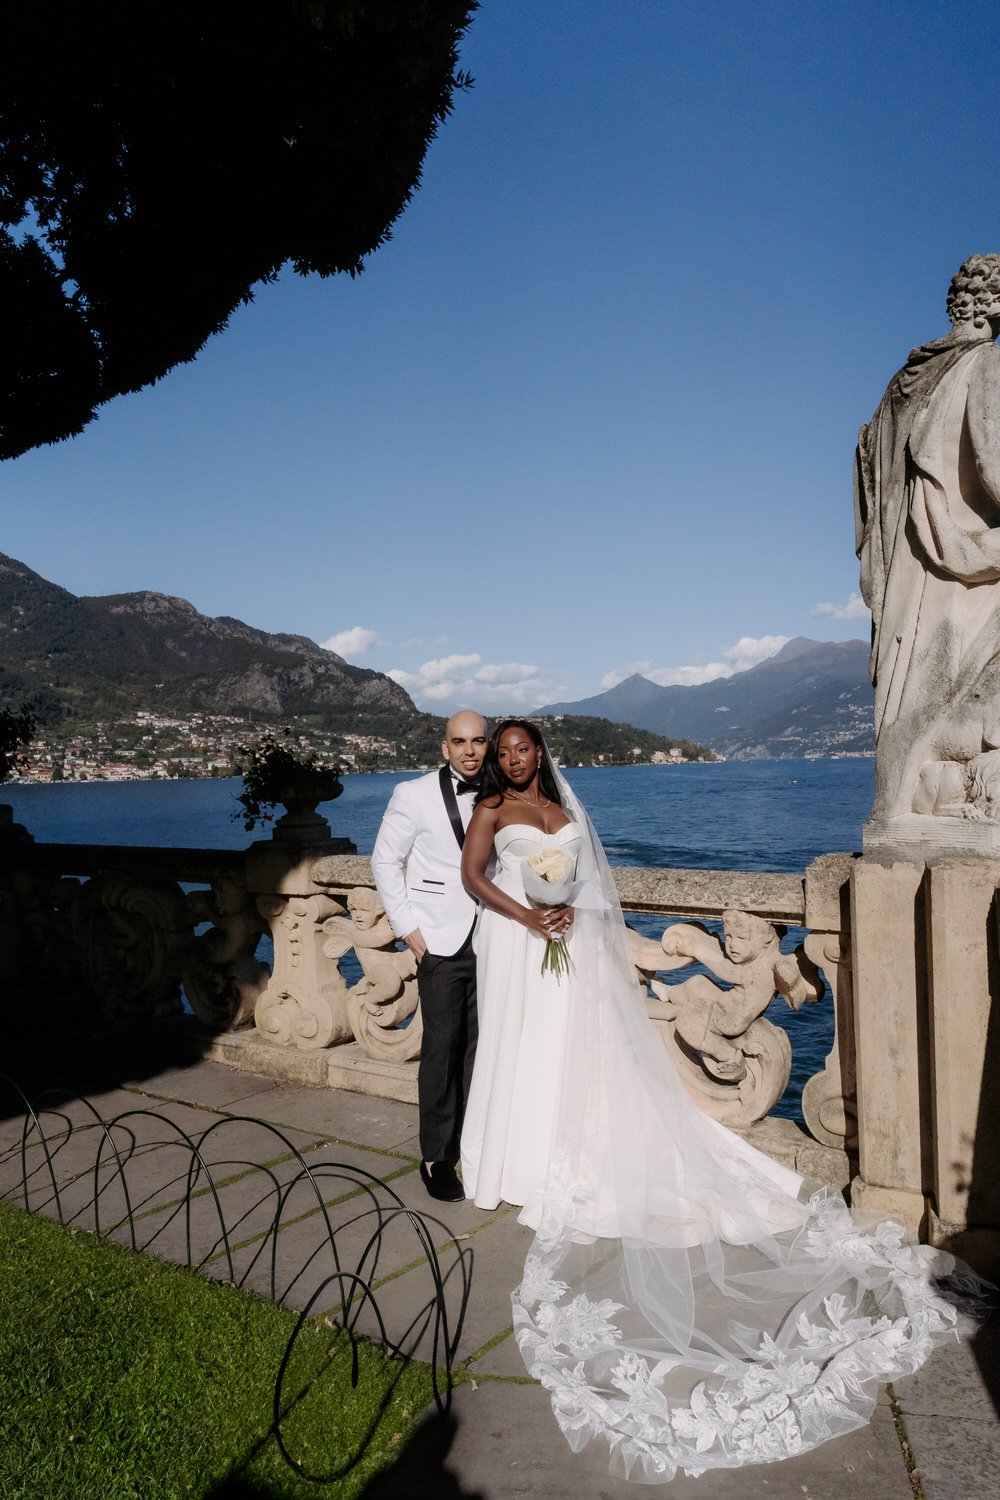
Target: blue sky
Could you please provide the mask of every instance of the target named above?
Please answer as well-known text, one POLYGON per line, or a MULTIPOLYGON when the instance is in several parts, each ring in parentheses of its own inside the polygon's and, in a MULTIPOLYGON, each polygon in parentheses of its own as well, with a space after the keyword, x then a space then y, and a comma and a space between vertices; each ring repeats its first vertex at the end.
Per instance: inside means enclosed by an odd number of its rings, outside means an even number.
POLYGON ((285 277, 259 294, 197 358, 145 392, 110 403, 79 439, 4 464, 1 548, 78 595, 151 589, 188 598, 199 610, 333 643, 349 660, 396 674, 421 707, 443 712, 465 702, 489 712, 593 694, 636 665, 659 681, 697 681, 755 663, 791 636, 868 636, 867 614, 858 608, 851 491, 855 435, 911 346, 946 333, 947 282, 967 254, 1000 249, 995 188, 1000 136, 995 98, 1000 20, 992 8, 923 3, 687 3, 659 0, 486 0, 463 45, 462 65, 476 77, 428 154, 422 189, 358 280, 285 277))

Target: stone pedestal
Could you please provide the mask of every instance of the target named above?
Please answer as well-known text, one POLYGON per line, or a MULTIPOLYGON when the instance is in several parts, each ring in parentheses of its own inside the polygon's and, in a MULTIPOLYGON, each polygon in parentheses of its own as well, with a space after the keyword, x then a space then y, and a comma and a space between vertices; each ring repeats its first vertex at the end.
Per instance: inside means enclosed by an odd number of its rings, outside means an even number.
POLYGON ((931 1059, 933 1082, 933 1198, 930 1238, 972 1258, 995 1276, 1000 1266, 1000 1175, 997 1170, 1000 1135, 1000 979, 998 968, 997 891, 1000 880, 1000 860, 948 861, 929 868, 929 986, 931 1059))
POLYGON ((860 1174, 851 1191, 857 1208, 902 1217, 914 1231, 971 1259, 978 1269, 994 1273, 1000 1260, 1000 1186, 995 1165, 1000 1147, 1000 1009, 992 1003, 1000 991, 997 912, 1000 859, 881 860, 868 856, 856 865, 851 886, 856 1018, 860 1174))
POLYGON ((1000 860, 1000 824, 992 820, 946 815, 907 814, 867 822, 862 831, 863 853, 885 863, 900 859, 928 865, 947 859, 982 858, 1000 860))
POLYGON ((852 882, 852 937, 853 941, 860 1178, 852 1190, 853 1201, 863 1207, 903 1216, 914 1231, 924 1228, 926 1195, 931 1185, 927 1160, 930 1137, 929 1056, 925 930, 924 865, 899 862, 887 866, 865 859, 854 867, 852 882))

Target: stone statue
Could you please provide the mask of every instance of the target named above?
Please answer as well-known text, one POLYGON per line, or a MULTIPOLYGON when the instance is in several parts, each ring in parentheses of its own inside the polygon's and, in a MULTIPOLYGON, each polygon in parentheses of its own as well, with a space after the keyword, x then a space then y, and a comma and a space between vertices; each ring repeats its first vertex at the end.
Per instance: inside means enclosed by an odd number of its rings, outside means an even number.
POLYGON ((783 929, 760 917, 736 909, 723 912, 723 941, 699 923, 675 923, 665 929, 659 947, 632 934, 632 955, 642 975, 698 963, 708 970, 673 986, 648 978, 656 1000, 647 1002, 647 1010, 668 1047, 684 1082, 706 1112, 730 1125, 746 1125, 763 1117, 783 1093, 791 1071, 791 1049, 786 1033, 763 1018, 763 1013, 779 993, 795 1011, 821 997, 824 987, 814 964, 803 953, 785 954, 779 949, 783 929), (727 989, 708 977, 713 974, 727 989))
POLYGON ((1000 351, 994 341, 1000 333, 1000 255, 970 256, 952 281, 947 303, 952 329, 944 338, 918 347, 892 379, 871 422, 861 428, 857 452, 855 498, 862 595, 872 612, 873 642, 870 670, 875 690, 876 796, 870 828, 910 816, 1000 820, 995 753, 1000 747, 1000 351))
POLYGON ((702 974, 671 987, 654 984, 668 1018, 673 1020, 678 1035, 700 1055, 706 1071, 722 1081, 739 1082, 747 1073, 747 1055, 742 1042, 750 1028, 779 992, 794 1010, 817 998, 822 990, 808 984, 792 956, 781 953, 779 931, 767 920, 742 911, 723 912, 724 943, 698 924, 675 924, 665 930, 660 944, 668 958, 676 957, 699 963, 732 988, 724 990, 702 974))
POLYGON ((387 1061, 407 1061, 419 1056, 422 1033, 421 1018, 417 1012, 416 961, 409 949, 396 949, 396 938, 376 890, 358 886, 347 895, 348 917, 333 916, 324 923, 325 942, 323 952, 337 960, 353 948, 364 975, 348 992, 348 1013, 355 1038, 369 1055, 387 1061))

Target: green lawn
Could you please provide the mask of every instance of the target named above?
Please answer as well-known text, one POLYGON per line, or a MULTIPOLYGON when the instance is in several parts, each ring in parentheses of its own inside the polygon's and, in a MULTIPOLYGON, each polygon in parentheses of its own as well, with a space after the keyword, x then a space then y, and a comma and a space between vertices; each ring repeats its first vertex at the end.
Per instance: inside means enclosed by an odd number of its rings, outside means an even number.
POLYGON ((232 1489, 266 1497, 356 1497, 377 1471, 397 1458, 433 1397, 428 1366, 391 1361, 366 1342, 357 1345, 358 1385, 352 1386, 352 1349, 348 1336, 309 1322, 298 1339, 285 1382, 282 1433, 286 1446, 313 1475, 335 1476, 320 1484, 301 1478, 284 1462, 272 1431, 274 1382, 297 1316, 237 1290, 0 1204, 0 1496, 15 1500, 202 1500, 230 1481, 232 1489))

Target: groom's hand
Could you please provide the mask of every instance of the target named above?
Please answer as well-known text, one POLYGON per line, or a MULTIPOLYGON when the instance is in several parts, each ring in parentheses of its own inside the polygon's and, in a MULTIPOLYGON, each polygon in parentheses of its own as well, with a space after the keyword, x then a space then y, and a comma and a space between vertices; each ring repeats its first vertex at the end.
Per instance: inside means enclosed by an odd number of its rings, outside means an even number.
POLYGON ((427 953, 427 946, 419 927, 403 937, 402 941, 413 954, 418 965, 427 953))

